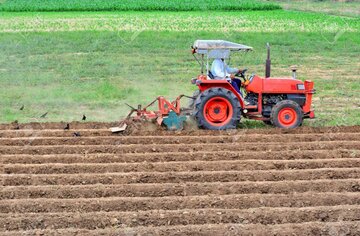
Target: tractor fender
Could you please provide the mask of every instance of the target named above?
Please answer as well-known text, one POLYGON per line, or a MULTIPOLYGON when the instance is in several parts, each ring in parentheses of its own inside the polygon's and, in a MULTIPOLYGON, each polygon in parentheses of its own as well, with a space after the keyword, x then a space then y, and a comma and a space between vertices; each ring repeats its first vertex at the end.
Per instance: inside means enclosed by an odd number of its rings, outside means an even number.
POLYGON ((197 82, 197 85, 200 91, 202 92, 210 88, 220 87, 231 91, 238 99, 240 103, 241 108, 244 109, 245 107, 244 99, 243 98, 232 86, 228 81, 224 80, 202 80, 197 82))

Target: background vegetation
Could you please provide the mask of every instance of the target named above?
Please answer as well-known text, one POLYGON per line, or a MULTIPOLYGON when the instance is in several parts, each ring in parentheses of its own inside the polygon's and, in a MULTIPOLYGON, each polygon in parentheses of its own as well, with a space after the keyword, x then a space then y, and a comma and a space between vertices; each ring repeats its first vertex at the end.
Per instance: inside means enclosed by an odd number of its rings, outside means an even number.
MULTIPOLYGON (((250 73, 264 74, 265 50, 265 43, 269 41, 272 46, 272 76, 291 76, 289 66, 295 64, 299 67, 297 78, 314 80, 317 91, 314 101, 317 119, 306 121, 306 125, 320 126, 327 125, 360 125, 360 39, 359 35, 360 27, 359 17, 347 17, 297 11, 273 10, 275 11, 258 11, 230 12, 212 11, 205 14, 200 12, 38 12, 0 13, 0 122, 59 121, 80 120, 85 113, 90 121, 113 121, 125 116, 128 110, 124 103, 135 105, 139 103, 146 104, 160 94, 172 99, 181 94, 190 95, 196 88, 188 82, 199 73, 199 67, 190 52, 190 45, 197 39, 223 39, 243 43, 254 47, 254 52, 236 55, 231 59, 231 64, 242 68, 247 67, 250 73), (44 112, 49 112, 45 119, 39 118, 44 112)), ((262 125, 262 122, 251 122, 255 126, 262 125)))
POLYGON ((135 0, 64 0, 8 0, 0 5, 0 11, 192 11, 215 10, 229 10, 233 11, 254 10, 272 10, 281 8, 278 4, 253 0, 195 0, 135 0))
POLYGON ((40 13, 36 12, 32 13, 0 13, 1 18, 0 25, 0 31, 5 32, 29 32, 79 31, 131 31, 135 32, 148 31, 163 31, 182 32, 189 31, 196 32, 201 31, 230 33, 241 32, 326 32, 355 32, 359 30, 359 19, 355 18, 346 18, 338 16, 331 16, 313 13, 277 10, 273 11, 222 12, 213 12, 205 15, 201 12, 80 12, 62 12, 40 13))

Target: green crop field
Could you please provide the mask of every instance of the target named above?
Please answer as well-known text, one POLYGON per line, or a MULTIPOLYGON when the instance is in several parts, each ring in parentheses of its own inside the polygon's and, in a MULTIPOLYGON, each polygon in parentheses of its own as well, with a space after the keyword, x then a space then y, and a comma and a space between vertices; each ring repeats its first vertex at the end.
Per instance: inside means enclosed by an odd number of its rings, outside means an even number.
MULTIPOLYGON (((190 79, 200 73, 199 66, 190 53, 190 45, 197 39, 223 39, 254 46, 254 52, 236 55, 232 59, 232 64, 242 68, 247 67, 250 73, 264 74, 264 65, 266 54, 265 45, 268 41, 272 46, 272 76, 291 76, 290 65, 298 65, 298 78, 314 80, 317 91, 314 101, 317 119, 306 121, 305 125, 318 126, 360 124, 360 22, 358 17, 347 17, 295 11, 275 10, 273 11, 206 11, 162 12, 0 12, 0 122, 59 121, 80 120, 85 113, 90 121, 113 121, 125 116, 129 108, 124 103, 135 105, 139 103, 146 104, 160 94, 172 99, 181 94, 191 95, 196 88, 190 84, 190 79), (49 112, 46 118, 39 118, 44 112, 49 112), (18 109, 24 105, 24 110, 18 109)), ((261 126, 262 122, 244 122, 253 126, 261 126)), ((3 6, 7 6, 16 1, 6 1, 3 6)))
POLYGON ((191 0, 136 0, 138 1, 130 0, 51 0, 6 0, 4 3, 0 5, 0 11, 193 11, 216 10, 229 10, 233 11, 254 10, 269 10, 280 9, 279 5, 275 3, 271 3, 247 0, 229 0, 225 1, 221 0, 199 0, 195 1, 191 0))
POLYGON ((310 32, 354 32, 358 31, 359 21, 357 18, 347 18, 310 13, 294 12, 277 10, 275 11, 224 12, 213 12, 205 16, 200 12, 103 12, 99 13, 95 12, 88 12, 76 13, 72 12, 52 13, 0 13, 1 18, 0 25, 0 32, 23 32, 72 31, 148 31, 195 32, 201 31, 230 33, 235 32, 310 32))

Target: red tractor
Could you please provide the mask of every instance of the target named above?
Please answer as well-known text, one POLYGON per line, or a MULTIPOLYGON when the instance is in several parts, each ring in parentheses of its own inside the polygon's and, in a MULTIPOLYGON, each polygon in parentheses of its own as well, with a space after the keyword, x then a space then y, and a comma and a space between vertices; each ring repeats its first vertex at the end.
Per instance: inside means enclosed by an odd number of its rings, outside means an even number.
POLYGON ((190 108, 193 109, 192 115, 197 122, 199 127, 212 130, 219 130, 236 128, 242 116, 249 119, 261 120, 267 124, 282 128, 295 128, 301 125, 304 118, 315 118, 314 111, 311 109, 312 97, 315 91, 313 82, 307 80, 304 82, 300 80, 296 79, 296 68, 292 67, 293 77, 287 78, 282 78, 270 77, 270 48, 267 44, 268 52, 266 66, 265 78, 253 74, 247 78, 245 75, 246 69, 236 75, 242 78, 241 86, 245 95, 241 95, 231 84, 226 78, 221 78, 213 79, 209 67, 209 60, 218 58, 229 59, 231 52, 252 51, 251 47, 239 44, 221 40, 197 40, 192 47, 192 53, 201 66, 201 73, 197 78, 192 80, 192 83, 197 85, 198 89, 194 94, 194 101, 190 103, 190 108))
POLYGON ((187 115, 194 118, 200 128, 214 130, 235 129, 239 123, 242 116, 249 119, 261 120, 267 124, 282 128, 295 128, 301 125, 304 118, 315 118, 314 112, 311 108, 312 96, 315 93, 313 81, 302 81, 296 79, 296 68, 292 67, 293 73, 293 78, 270 78, 270 46, 268 45, 268 57, 266 63, 266 72, 265 79, 253 74, 249 77, 245 76, 246 69, 241 71, 237 69, 237 76, 243 79, 237 79, 233 75, 229 78, 225 72, 226 59, 230 59, 231 52, 252 51, 251 47, 239 44, 221 40, 197 40, 192 47, 192 51, 195 58, 201 66, 201 73, 196 79, 192 79, 192 83, 197 85, 198 88, 192 97, 181 95, 177 97, 174 101, 168 101, 162 96, 158 97, 146 106, 137 105, 137 108, 127 105, 132 109, 126 118, 121 122, 119 127, 110 128, 112 132, 121 132, 125 130, 130 119, 135 120, 150 120, 155 121, 160 125, 165 126, 170 130, 181 130, 187 115), (214 76, 209 68, 209 60, 215 60, 224 66, 218 66, 216 71, 225 76, 214 76), (185 109, 181 107, 180 100, 184 97, 190 98, 189 108, 185 109), (159 105, 157 110, 148 110, 155 104, 159 105), (238 85, 233 84, 235 79, 240 85, 243 95, 238 85), (203 72, 206 67, 206 73, 203 72), (200 55, 199 59, 196 55, 200 55), (223 73, 220 72, 224 69, 223 73))

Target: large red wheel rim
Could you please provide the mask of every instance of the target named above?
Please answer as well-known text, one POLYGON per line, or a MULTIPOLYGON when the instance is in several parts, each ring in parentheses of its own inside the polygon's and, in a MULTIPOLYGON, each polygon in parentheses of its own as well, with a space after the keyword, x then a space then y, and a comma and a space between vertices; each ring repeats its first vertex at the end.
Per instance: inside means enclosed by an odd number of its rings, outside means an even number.
POLYGON ((204 110, 203 110, 205 120, 211 125, 220 127, 225 125, 232 119, 233 113, 233 108, 231 104, 226 98, 220 97, 213 97, 206 102, 204 106, 204 110))
POLYGON ((297 123, 297 114, 295 110, 291 108, 284 108, 279 111, 278 116, 279 123, 284 127, 290 127, 297 123))

